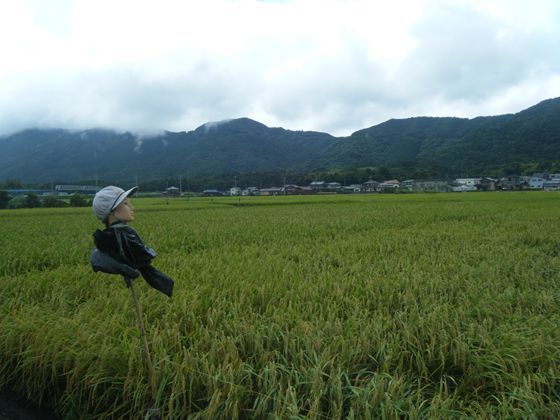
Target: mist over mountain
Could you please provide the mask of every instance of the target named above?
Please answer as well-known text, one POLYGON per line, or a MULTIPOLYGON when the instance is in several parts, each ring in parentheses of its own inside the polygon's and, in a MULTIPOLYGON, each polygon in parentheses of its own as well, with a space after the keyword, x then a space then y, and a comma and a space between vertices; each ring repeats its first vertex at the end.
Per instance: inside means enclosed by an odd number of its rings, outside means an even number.
POLYGON ((16 179, 26 182, 66 182, 100 178, 116 182, 137 177, 144 180, 186 175, 197 176, 275 171, 309 171, 320 169, 383 167, 431 168, 433 174, 476 174, 495 173, 517 165, 531 165, 536 169, 560 166, 560 98, 544 101, 519 113, 470 119, 421 117, 391 120, 356 132, 347 137, 335 137, 325 133, 272 128, 247 118, 243 118, 205 124, 190 132, 168 132, 149 138, 106 130, 95 129, 82 131, 29 129, 0 138, 0 179, 16 179))

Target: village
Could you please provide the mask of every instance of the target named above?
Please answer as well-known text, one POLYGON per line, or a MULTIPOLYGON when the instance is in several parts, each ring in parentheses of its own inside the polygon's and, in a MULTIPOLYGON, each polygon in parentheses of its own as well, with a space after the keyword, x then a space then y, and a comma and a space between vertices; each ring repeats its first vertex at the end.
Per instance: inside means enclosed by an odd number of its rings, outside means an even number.
MULTIPOLYGON (((497 179, 489 177, 458 178, 450 181, 440 180, 419 180, 409 179, 401 181, 395 179, 382 181, 370 180, 360 184, 343 185, 339 182, 315 181, 306 186, 289 184, 279 187, 272 186, 263 188, 253 187, 242 188, 238 186, 234 186, 226 190, 206 189, 200 192, 186 191, 180 187, 172 186, 168 187, 163 191, 143 191, 139 194, 146 196, 162 195, 166 197, 200 196, 205 197, 228 196, 269 196, 292 195, 333 194, 414 193, 425 192, 434 193, 457 192, 496 191, 519 191, 523 190, 560 191, 560 174, 537 173, 530 176, 512 175, 497 179)), ((95 185, 85 185, 53 184, 51 189, 17 188, 3 190, 11 197, 18 197, 34 194, 43 199, 50 196, 59 198, 77 195, 82 196, 93 196, 100 188, 95 185)))
MULTIPOLYGON (((343 185, 339 182, 313 181, 307 186, 288 184, 281 187, 273 187, 261 188, 253 187, 243 188, 236 186, 232 187, 227 191, 220 191, 216 189, 205 189, 200 195, 205 196, 266 196, 289 195, 334 194, 392 193, 421 192, 459 192, 536 190, 555 191, 560 190, 560 174, 536 173, 530 176, 512 175, 497 179, 488 177, 458 178, 450 182, 442 180, 415 180, 411 179, 400 181, 396 179, 379 182, 375 180, 369 180, 361 184, 343 185)), ((165 194, 171 196, 176 196, 184 194, 179 188, 173 186, 166 189, 165 194)))

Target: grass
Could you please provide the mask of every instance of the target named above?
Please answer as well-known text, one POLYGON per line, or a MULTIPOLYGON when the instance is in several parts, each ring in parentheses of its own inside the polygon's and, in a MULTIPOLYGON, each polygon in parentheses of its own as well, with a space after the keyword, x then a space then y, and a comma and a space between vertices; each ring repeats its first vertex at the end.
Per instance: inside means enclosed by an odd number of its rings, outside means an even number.
MULTIPOLYGON (((147 243, 160 253, 154 264, 177 281, 171 302, 141 281, 137 283, 148 330, 148 338, 158 374, 158 405, 167 418, 281 418, 514 417, 557 418, 560 414, 560 314, 560 239, 558 193, 488 193, 480 194, 447 194, 171 199, 134 199, 137 217, 133 225, 147 243)), ((149 387, 143 368, 141 343, 128 290, 120 279, 92 272, 87 261, 92 245, 91 233, 99 226, 89 209, 38 209, 1 212, 0 265, 0 384, 34 401, 52 406, 65 418, 135 418, 149 406, 149 387)))

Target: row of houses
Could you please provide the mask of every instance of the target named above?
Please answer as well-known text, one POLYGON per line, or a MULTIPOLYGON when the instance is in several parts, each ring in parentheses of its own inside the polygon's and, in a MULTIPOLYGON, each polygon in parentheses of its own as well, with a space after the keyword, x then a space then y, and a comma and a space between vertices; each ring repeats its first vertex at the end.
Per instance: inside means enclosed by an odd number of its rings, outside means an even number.
MULTIPOLYGON (((402 191, 421 192, 459 192, 482 191, 511 190, 535 190, 560 191, 560 174, 536 173, 530 176, 512 175, 500 178, 483 177, 463 178, 458 178, 451 181, 437 180, 416 180, 410 179, 402 181, 394 179, 381 182, 374 180, 369 180, 361 184, 343 185, 337 182, 313 181, 307 186, 300 186, 292 184, 276 187, 260 188, 254 187, 242 188, 235 186, 224 192, 214 189, 207 189, 202 192, 202 196, 220 196, 224 195, 243 196, 306 195, 320 193, 324 194, 333 193, 382 193, 402 191)), ((66 196, 78 193, 86 195, 93 195, 101 188, 91 185, 54 185, 51 190, 41 189, 10 189, 6 191, 13 196, 34 193, 40 196, 53 195, 58 196, 66 196)), ((172 186, 165 189, 164 194, 170 196, 179 196, 183 194, 180 188, 172 186)))
POLYGON ((512 175, 497 179, 488 177, 472 178, 464 178, 456 179, 451 185, 453 191, 463 192, 464 191, 477 191, 481 190, 485 191, 504 190, 544 190, 553 191, 560 190, 560 174, 542 174, 541 173, 528 176, 512 175))
POLYGON ((227 192, 221 192, 217 190, 205 190, 201 195, 210 196, 218 195, 247 196, 302 195, 334 193, 382 193, 403 191, 418 192, 458 192, 481 191, 512 190, 560 190, 560 174, 535 174, 531 176, 521 176, 515 175, 499 178, 482 177, 472 178, 459 178, 451 181, 437 180, 415 180, 411 179, 402 181, 394 179, 381 182, 372 179, 361 184, 343 185, 337 182, 313 181, 308 186, 288 185, 281 187, 273 187, 263 188, 251 187, 244 189, 237 187, 233 187, 227 192))
POLYGON ((259 189, 255 188, 242 189, 235 187, 230 190, 228 195, 265 195, 299 195, 322 194, 338 194, 343 193, 347 194, 358 193, 377 193, 396 192, 403 188, 414 190, 446 192, 451 190, 446 182, 440 181, 422 181, 416 182, 409 180, 401 182, 397 180, 388 180, 383 182, 379 182, 374 180, 370 180, 362 184, 353 184, 345 186, 337 182, 333 182, 315 181, 307 186, 287 185, 283 187, 276 187, 259 189))

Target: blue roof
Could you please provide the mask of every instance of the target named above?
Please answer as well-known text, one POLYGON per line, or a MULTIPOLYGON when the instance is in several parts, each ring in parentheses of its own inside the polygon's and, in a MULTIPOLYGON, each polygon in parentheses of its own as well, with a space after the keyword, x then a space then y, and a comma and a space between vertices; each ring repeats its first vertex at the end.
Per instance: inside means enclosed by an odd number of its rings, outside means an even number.
POLYGON ((20 194, 32 192, 37 193, 50 192, 50 190, 44 189, 7 189, 4 191, 6 191, 11 194, 20 194))

